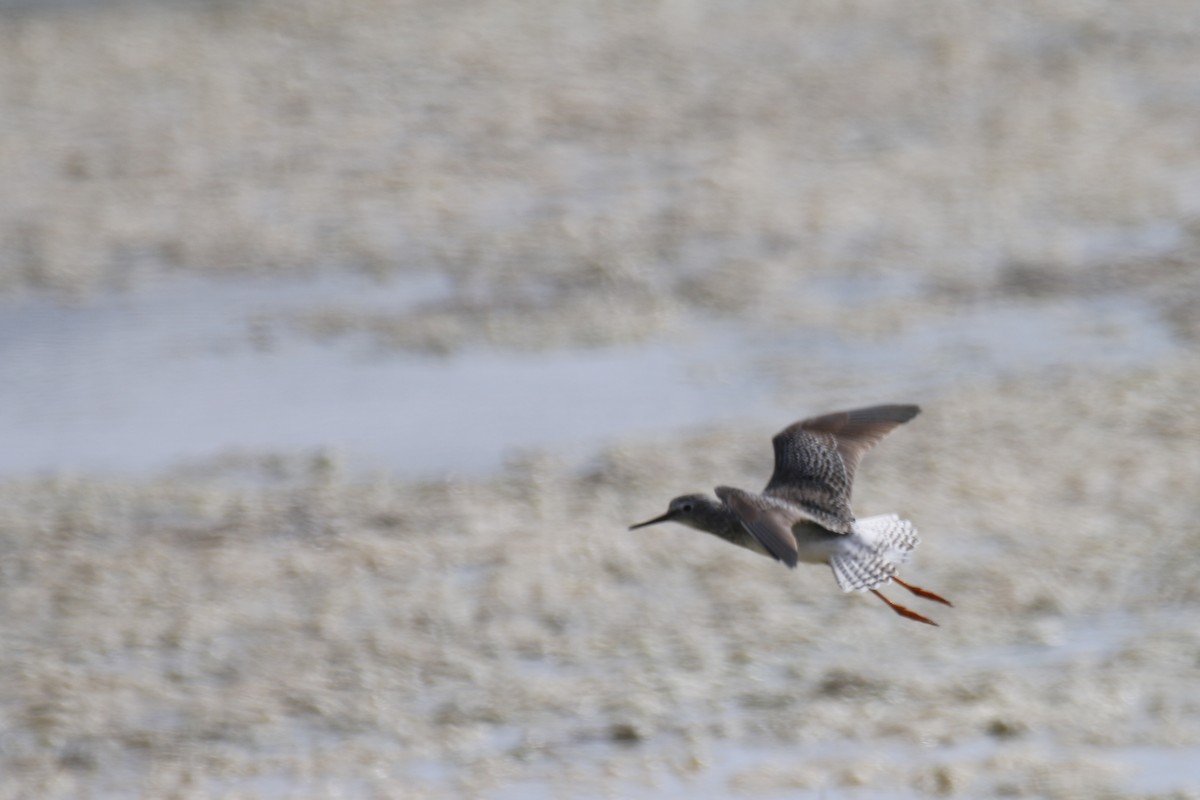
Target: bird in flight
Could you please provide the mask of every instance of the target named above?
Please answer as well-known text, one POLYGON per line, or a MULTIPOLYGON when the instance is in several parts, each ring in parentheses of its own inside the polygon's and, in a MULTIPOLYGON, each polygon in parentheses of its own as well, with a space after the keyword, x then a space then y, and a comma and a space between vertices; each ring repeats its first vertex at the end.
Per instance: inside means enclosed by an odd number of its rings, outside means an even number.
POLYGON ((630 530, 670 521, 681 523, 778 560, 793 569, 799 562, 829 565, 842 591, 870 591, 901 616, 934 626, 934 621, 885 597, 878 589, 894 581, 918 597, 952 606, 949 601, 937 594, 899 579, 898 567, 908 561, 919 540, 915 525, 893 513, 855 519, 849 503, 855 471, 863 455, 896 427, 915 417, 920 409, 915 405, 881 405, 808 418, 790 425, 773 438, 775 467, 767 486, 760 495, 723 485, 715 489, 718 501, 704 494, 689 494, 671 499, 667 513, 632 526, 630 530))

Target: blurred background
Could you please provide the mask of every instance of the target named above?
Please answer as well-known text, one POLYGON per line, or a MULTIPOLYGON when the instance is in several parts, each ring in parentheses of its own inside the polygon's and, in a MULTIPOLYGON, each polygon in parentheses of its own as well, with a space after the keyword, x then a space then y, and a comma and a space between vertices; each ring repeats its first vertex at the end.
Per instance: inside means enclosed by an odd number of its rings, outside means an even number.
POLYGON ((1200 11, 1191 3, 1029 2, 430 2, 426 0, 0 0, 0 776, 0 798, 913 797, 1200 798, 1199 522, 1200 339, 1200 11), (897 618, 871 597, 842 595, 825 569, 792 571, 676 525, 628 532, 679 494, 728 483, 757 491, 771 473, 770 435, 799 417, 877 402, 920 402, 925 413, 890 437, 859 470, 855 511, 909 516, 925 540, 906 576, 956 601, 933 629, 897 618))

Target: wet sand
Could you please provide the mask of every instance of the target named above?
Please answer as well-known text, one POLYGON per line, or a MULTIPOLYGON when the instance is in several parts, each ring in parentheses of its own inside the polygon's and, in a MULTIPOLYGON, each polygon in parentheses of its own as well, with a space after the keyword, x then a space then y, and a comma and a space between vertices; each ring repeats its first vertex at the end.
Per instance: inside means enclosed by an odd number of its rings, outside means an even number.
MULTIPOLYGON (((583 446, 529 435, 501 467, 409 469, 293 437, 221 443, 216 454, 164 448, 129 472, 89 465, 64 436, 66 457, 5 456, 0 497, 0 798, 147 797, 908 797, 1185 798, 1198 796, 1200 609, 1197 332, 1195 93, 1200 55, 1190 5, 1088 7, 1050 2, 982 9, 839 4, 749 10, 671 3, 618 10, 544 4, 247 3, 93 4, 2 12, 0 86, 8 112, 0 139, 0 287, 5 293, 0 358, 35 376, 26 311, 118 333, 121 304, 184 284, 221 298, 235 280, 273 280, 263 302, 193 342, 220 367, 305 346, 337 359, 451 368, 496 356, 544 366, 567 356, 681 347, 685 371, 755 392, 754 411, 740 418, 705 404, 685 424, 655 432, 635 404, 617 406, 583 446), (792 571, 684 528, 624 529, 661 511, 671 496, 724 483, 757 489, 770 473, 769 435, 793 418, 847 404, 917 400, 926 410, 871 455, 858 474, 857 513, 898 512, 915 521, 925 541, 905 577, 952 598, 956 608, 925 607, 941 628, 902 621, 869 596, 843 596, 823 568, 792 571), (413 301, 395 287, 433 274, 437 282, 413 301), (724 326, 737 332, 708 353, 704 336, 724 326)), ((58 406, 66 430, 89 408, 120 407, 137 363, 192 363, 189 348, 125 362, 132 339, 116 336, 111 360, 78 350, 110 382, 46 384, 52 388, 113 387, 58 406)), ((475 444, 445 398, 446 450, 475 444)), ((38 394, 16 388, 2 407, 37 420, 38 394)), ((370 409, 360 427, 388 443, 389 414, 370 409)), ((336 427, 315 409, 305 435, 336 427)), ((557 399, 532 390, 525 404, 549 410, 557 399)), ((359 388, 356 372, 312 370, 359 388)), ((187 307, 197 321, 229 302, 187 307)))
POLYGON ((5 756, 8 795, 74 796, 135 787, 146 796, 283 796, 338 789, 354 796, 482 796, 531 781, 536 796, 659 796, 657 785, 687 796, 717 768, 737 792, 876 789, 888 796, 1187 796, 1134 791, 1139 748, 1174 756, 1167 773, 1140 777, 1166 791, 1196 785, 1190 753, 1200 742, 1195 690, 1197 577, 1194 497, 1200 462, 1190 447, 1200 369, 1178 360, 1135 371, 1044 376, 948 395, 882 446, 863 470, 855 504, 864 513, 895 510, 919 522, 925 542, 907 576, 955 600, 955 609, 926 608, 943 626, 936 629, 901 620, 871 597, 842 595, 824 569, 792 571, 681 528, 626 532, 624 525, 656 513, 671 494, 724 482, 757 487, 767 474, 766 430, 730 430, 609 449, 586 471, 573 473, 549 457, 530 459, 486 480, 346 482, 332 462, 264 465, 261 483, 162 479, 135 483, 81 477, 6 481, 3 490, 5 756))

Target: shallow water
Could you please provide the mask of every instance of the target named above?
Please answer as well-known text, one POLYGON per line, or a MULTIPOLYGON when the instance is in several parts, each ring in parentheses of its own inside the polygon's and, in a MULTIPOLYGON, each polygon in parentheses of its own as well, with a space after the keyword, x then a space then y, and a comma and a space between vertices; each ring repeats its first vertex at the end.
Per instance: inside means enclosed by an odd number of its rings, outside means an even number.
MULTIPOLYGON (((357 313, 397 314, 450 297, 452 286, 432 274, 378 281, 349 275, 319 276, 303 281, 178 279, 74 305, 13 299, 0 306, 0 365, 7 379, 0 386, 0 474, 57 471, 148 472, 231 453, 335 451, 354 469, 382 468, 410 476, 492 471, 514 452, 532 447, 583 456, 613 438, 668 434, 716 422, 786 423, 797 416, 844 404, 903 399, 920 401, 954 386, 1020 372, 1079 365, 1128 366, 1171 354, 1177 346, 1153 306, 1138 297, 1106 295, 1033 302, 976 303, 912 322, 883 337, 820 328, 756 329, 742 323, 695 319, 674 339, 637 345, 526 352, 476 347, 444 357, 389 350, 359 335, 318 341, 284 324, 289 315, 333 307, 357 313)), ((893 299, 915 291, 906 283, 875 286, 825 281, 813 286, 816 295, 857 304, 874 293, 893 299)))
MULTIPOLYGON (((383 785, 434 796, 679 798, 701 796, 915 798, 940 780, 961 796, 991 796, 1014 770, 1028 795, 1040 775, 1099 769, 1096 784, 1144 794, 1192 788, 1200 781, 1191 753, 1168 734, 1143 747, 1156 699, 1125 684, 1164 642, 1185 642, 1193 609, 1168 603, 1066 613, 1071 601, 1050 593, 1043 611, 1026 602, 1046 590, 1005 532, 1003 503, 995 529, 971 535, 926 520, 940 509, 988 505, 980 488, 1024 476, 980 466, 967 495, 922 484, 922 529, 932 541, 919 566, 958 584, 935 646, 877 610, 853 623, 877 626, 863 639, 819 615, 857 614, 857 602, 823 590, 801 618, 756 619, 755 628, 813 626, 786 645, 720 628, 705 607, 730 584, 711 570, 748 568, 749 615, 822 585, 815 574, 778 574, 705 549, 690 566, 658 561, 623 533, 631 492, 612 463, 593 483, 520 472, 519 489, 484 490, 488 474, 518 447, 588 456, 616 438, 659 437, 718 422, 766 426, 846 403, 910 399, 937 407, 944 396, 975 390, 987 399, 1008 377, 1033 395, 994 400, 997 415, 1057 402, 1060 391, 1030 377, 1068 372, 1101 382, 1075 397, 1099 397, 1106 372, 1123 377, 1181 351, 1154 305, 1138 296, 1102 295, 939 304, 884 333, 694 318, 671 338, 630 346, 536 352, 475 347, 442 357, 390 349, 362 334, 319 339, 288 323, 295 314, 325 307, 401 315, 453 297, 451 282, 425 275, 382 282, 344 275, 288 284, 265 280, 167 282, 77 305, 12 300, 0 320, 0 358, 13 379, 0 386, 0 471, 17 477, 40 471, 157 473, 231 453, 337 449, 351 470, 345 485, 197 484, 199 496, 98 507, 93 544, 58 545, 28 531, 71 529, 80 502, 69 481, 44 487, 61 507, 46 516, 44 501, 11 534, 50 577, 11 595, 50 592, 28 612, 82 591, 88 609, 51 614, 57 625, 88 617, 86 643, 32 634, 58 663, 62 646, 87 662, 72 692, 114 715, 130 746, 81 735, 54 746, 97 797, 116 796, 153 769, 172 781, 170 749, 228 762, 197 779, 204 795, 275 798, 314 793, 369 798, 383 785), (1107 703, 1110 684, 1123 693, 1109 717, 1126 726, 1109 742, 1089 740, 1081 724, 1036 709, 1067 672, 1085 677, 1069 713, 1107 703), (404 474, 481 473, 426 497, 402 482, 356 484, 353 470, 378 468, 404 474), (64 557, 146 581, 141 599, 56 569, 64 557), (263 711, 253 722, 228 722, 224 682, 249 687, 263 711), (123 718, 93 685, 145 685, 161 685, 123 718), (472 495, 485 503, 431 527, 410 517, 472 495), (1001 601, 982 594, 996 569, 1036 581, 1001 601), (307 664, 280 686, 264 634, 307 664), (650 621, 669 654, 629 649, 625 639, 650 621), (569 525, 596 537, 585 560, 553 538, 569 525), (122 646, 110 636, 138 637, 158 624, 177 645, 122 646), (117 635, 131 604, 184 622, 138 623, 117 635), (873 673, 879 630, 895 638, 886 680, 873 673), (511 708, 477 696, 519 688, 525 704, 511 708), (914 720, 871 686, 910 695, 914 720), (968 694, 960 708, 942 707, 941 685, 968 694), (805 685, 780 715, 772 705, 800 680, 805 685), (603 706, 575 713, 572 697, 603 697, 603 706), (452 673, 487 665, 479 687, 452 673), (629 701, 625 685, 634 675, 652 677, 629 701), (1007 602, 1012 615, 980 615, 990 602, 1007 602), (312 700, 330 703, 326 713, 294 710, 312 700), (141 741, 177 742, 146 756, 141 741), (645 612, 627 620, 620 609, 640 603, 645 612), (576 513, 608 495, 614 506, 576 513), (802 727, 816 712, 831 728, 802 727), (189 703, 182 712, 168 699, 178 690, 189 703), (388 710, 339 711, 339 702, 388 710), (350 689, 328 683, 344 668, 350 689), (984 555, 989 569, 957 560, 984 555), (163 570, 178 559, 188 577, 163 570), (341 643, 359 648, 345 664, 341 643), (853 688, 839 696, 842 669, 853 688)), ((920 284, 827 281, 813 286, 818 302, 865 309, 924 298, 920 284)), ((5 740, 14 760, 47 751, 33 732, 16 729, 5 740)), ((1069 544, 1104 523, 1102 507, 1087 527, 1061 535, 1060 563, 1080 560, 1069 544)), ((1079 488, 1092 478, 1086 459, 1055 450, 1079 488)), ((1005 495, 1026 498, 1033 531, 1044 523, 1028 486, 1005 495)), ((125 497, 139 479, 100 485, 99 496, 125 497)), ((971 422, 949 411, 926 428, 971 422)), ((1186 744, 1190 723, 1176 718, 1172 728, 1186 744)), ((992 432, 988 451, 997 452, 1009 436, 992 432)), ((672 483, 687 469, 668 460, 672 483)), ((1054 590, 1096 593, 1085 583, 1054 590)), ((650 548, 678 539, 668 530, 650 548)), ((923 481, 942 475, 927 463, 923 481)))
POLYGON ((217 2, 1 1, 0 90, 8 106, 0 152, 0 642, 0 797, 781 797, 818 798, 1013 797, 1160 800, 1196 796, 1198 572, 1196 363, 1200 178, 1193 142, 1200 53, 1190 5, 960 4, 928 18, 905 4, 656 4, 217 2), (658 512, 672 491, 760 479, 770 464, 766 433, 804 413, 900 399, 923 403, 927 413, 871 456, 855 499, 862 512, 903 511, 926 537, 908 576, 956 601, 935 630, 898 619, 870 597, 841 595, 824 571, 794 572, 670 525, 638 538, 623 526, 658 512), (97 291, 127 287, 68 305, 5 294, 97 291), (280 278, 214 279, 261 268, 280 278), (356 268, 390 280, 315 273, 356 268), (512 459, 529 448, 559 457, 512 459))

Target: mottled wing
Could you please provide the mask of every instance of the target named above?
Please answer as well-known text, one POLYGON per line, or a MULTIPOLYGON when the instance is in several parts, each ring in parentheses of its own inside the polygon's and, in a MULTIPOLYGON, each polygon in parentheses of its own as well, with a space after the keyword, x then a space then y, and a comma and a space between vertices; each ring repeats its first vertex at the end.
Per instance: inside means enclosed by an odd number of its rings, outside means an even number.
POLYGON ((836 446, 841 456, 851 484, 862 456, 895 428, 915 417, 921 411, 917 405, 881 405, 856 410, 839 412, 807 420, 801 423, 805 430, 815 433, 828 433, 836 437, 836 446))
POLYGON ((774 436, 775 468, 764 494, 788 501, 810 514, 823 526, 834 532, 848 533, 852 530, 853 518, 849 503, 855 471, 863 455, 893 429, 917 415, 919 408, 914 405, 883 405, 840 412, 799 421, 774 436))
POLYGON ((779 500, 751 494, 732 487, 717 487, 714 492, 735 514, 743 526, 771 556, 792 568, 798 563, 798 549, 792 526, 801 516, 796 510, 779 500))

